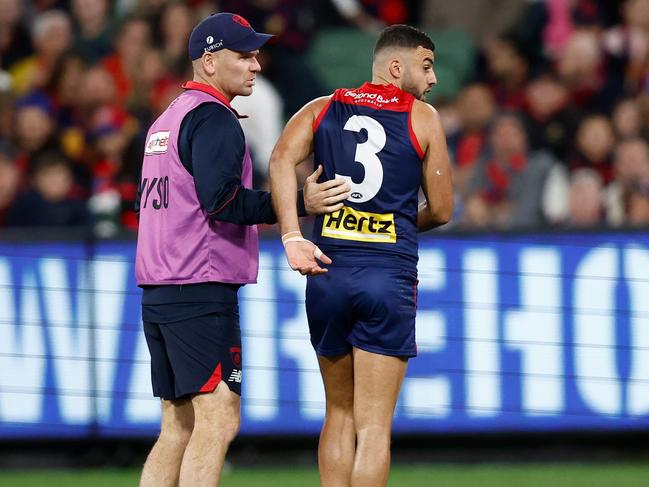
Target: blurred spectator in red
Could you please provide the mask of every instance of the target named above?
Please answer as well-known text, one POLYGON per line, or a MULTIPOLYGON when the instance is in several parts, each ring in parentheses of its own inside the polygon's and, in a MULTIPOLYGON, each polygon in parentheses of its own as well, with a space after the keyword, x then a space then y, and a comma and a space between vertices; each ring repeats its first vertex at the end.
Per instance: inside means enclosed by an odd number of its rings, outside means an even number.
POLYGON ((469 33, 477 44, 499 37, 509 31, 519 22, 526 3, 524 0, 467 0, 459 1, 437 0, 423 0, 421 22, 424 27, 430 29, 458 29, 469 33))
POLYGON ((649 183, 642 185, 636 184, 630 188, 627 194, 626 204, 628 209, 627 223, 629 226, 649 228, 649 183))
MULTIPOLYGON (((117 0, 115 7, 116 13, 119 18, 134 16, 140 17, 145 19, 153 26, 159 25, 162 11, 166 5, 175 0, 117 0)), ((208 11, 204 15, 208 15, 216 10, 219 1, 191 0, 179 0, 187 4, 193 11, 204 6, 200 4, 208 4, 208 11)), ((198 18, 202 18, 202 15, 198 15, 198 18)))
POLYGON ((124 20, 120 27, 115 40, 115 53, 106 57, 101 61, 102 65, 112 77, 115 83, 117 98, 116 102, 123 104, 134 101, 130 98, 133 94, 134 82, 150 46, 151 30, 147 21, 138 17, 129 17, 124 20))
POLYGON ((578 30, 570 38, 565 47, 559 54, 556 68, 561 82, 569 91, 572 103, 581 109, 598 110, 603 111, 610 107, 611 100, 600 94, 605 82, 605 71, 604 58, 600 48, 597 35, 593 32, 585 30, 578 30))
POLYGON ((555 162, 548 152, 531 152, 528 148, 526 134, 522 123, 515 114, 505 114, 497 117, 492 126, 489 136, 489 153, 476 166, 471 178, 469 195, 462 223, 472 225, 476 223, 498 228, 518 228, 543 224, 542 198, 547 177, 555 162))
POLYGON ((20 172, 15 162, 15 152, 11 146, 5 141, 0 140, 0 227, 4 226, 8 210, 13 203, 16 195, 20 186, 20 172))
POLYGON ((310 100, 326 94, 326 90, 308 63, 306 54, 313 34, 315 21, 313 7, 310 3, 299 0, 221 0, 220 5, 222 11, 236 12, 245 18, 257 30, 276 35, 276 39, 269 42, 260 55, 263 73, 280 93, 285 102, 285 113, 286 119, 291 116, 310 100))
POLYGON ((553 59, 559 56, 566 46, 576 29, 583 28, 598 30, 605 24, 600 3, 594 0, 545 0, 545 6, 547 13, 547 20, 543 34, 544 50, 547 56, 553 59))
POLYGON ((29 10, 29 16, 32 17, 41 13, 45 11, 54 9, 69 10, 69 0, 29 0, 24 3, 29 10))
POLYGON ((44 152, 35 160, 31 175, 31 187, 18 195, 7 213, 6 226, 19 227, 57 227, 84 226, 89 223, 89 215, 84 201, 70 196, 74 188, 74 177, 68 160, 60 152, 44 152))
MULTIPOLYGON (((151 108, 151 115, 152 119, 156 119, 183 90, 181 86, 182 83, 175 78, 171 77, 165 77, 157 82, 152 93, 150 98, 151 108)), ((144 145, 144 140, 141 144, 144 145)))
POLYGON ((603 215, 602 194, 603 186, 601 177, 597 172, 589 168, 581 168, 574 171, 570 177, 570 183, 568 193, 568 214, 564 225, 572 227, 584 228, 600 226, 604 223, 603 215))
POLYGON ((72 0, 72 13, 76 23, 74 47, 81 55, 85 62, 89 64, 94 64, 112 52, 112 41, 113 34, 109 10, 109 4, 107 0, 72 0))
POLYGON ((579 121, 579 114, 570 103, 569 92, 556 78, 551 72, 545 72, 536 77, 527 85, 525 95, 525 123, 531 150, 537 150, 546 149, 551 151, 556 158, 562 161, 566 161, 574 142, 574 134, 579 121))
MULTIPOLYGON (((336 22, 336 19, 332 19, 336 12, 344 21, 356 27, 361 30, 369 32, 378 32, 385 27, 385 23, 379 19, 369 14, 363 7, 363 2, 360 0, 332 0, 329 2, 320 2, 320 9, 316 12, 319 25, 336 24, 342 24, 342 22, 336 22), (331 4, 335 7, 335 12, 332 11, 331 4)), ((399 22, 404 24, 404 21, 399 22)))
MULTIPOLYGON (((154 97, 158 95, 157 85, 171 78, 165 65, 162 51, 154 48, 147 48, 143 53, 139 68, 132 76, 131 80, 132 86, 131 92, 127 106, 130 112, 145 123, 150 124, 151 108, 155 102, 154 97)), ((180 85, 182 81, 176 77, 175 82, 180 85)))
POLYGON ((498 105, 506 110, 520 110, 524 108, 525 102, 525 87, 529 73, 529 65, 527 59, 514 38, 509 36, 502 36, 487 41, 484 46, 487 68, 486 78, 498 105))
POLYGON ((80 94, 85 73, 87 67, 80 54, 75 51, 67 51, 59 60, 54 70, 49 84, 45 89, 55 108, 56 123, 60 136, 61 145, 66 155, 76 161, 82 157, 84 146, 83 120, 80 108, 80 94))
POLYGON ((29 32, 22 21, 22 9, 20 0, 0 0, 0 69, 8 70, 14 64, 18 61, 32 54, 32 40, 29 32))
POLYGON ((31 91, 44 88, 49 82, 53 71, 60 56, 70 47, 72 40, 71 22, 67 13, 60 10, 50 10, 39 14, 34 20, 32 30, 32 39, 35 50, 34 54, 14 64, 10 71, 12 78, 12 88, 15 93, 21 95, 31 91))
MULTIPOLYGON (((405 0, 359 0, 363 8, 363 13, 368 14, 370 18, 378 20, 381 24, 385 25, 402 24, 412 22, 412 16, 409 11, 409 2, 405 0)), ((367 18, 364 22, 363 19, 360 24, 356 24, 361 28, 367 25, 367 18)), ((361 17, 362 20, 362 12, 361 17)))
POLYGON ((618 140, 626 140, 641 137, 643 136, 643 129, 642 116, 639 104, 634 98, 627 98, 621 100, 616 104, 611 117, 614 131, 618 140))
POLYGON ((649 220, 642 217, 645 204, 644 200, 649 197, 649 146, 645 140, 636 138, 621 142, 616 148, 614 158, 614 180, 607 186, 605 198, 607 221, 610 225, 615 226, 645 224, 649 224, 649 220))
POLYGON ((166 68, 173 76, 184 78, 188 76, 188 70, 190 66, 187 53, 187 44, 189 36, 196 22, 193 13, 186 3, 175 1, 167 3, 163 9, 159 26, 160 30, 161 44, 163 58, 166 68))
POLYGON ((18 166, 23 173, 33 166, 35 160, 41 153, 59 149, 59 144, 55 124, 53 107, 49 99, 40 93, 36 92, 17 101, 15 117, 15 135, 18 152, 18 166))
POLYGON ((461 127, 459 133, 449 138, 449 147, 454 156, 453 159, 455 163, 454 174, 454 183, 455 191, 461 195, 465 195, 469 178, 475 165, 484 155, 488 129, 495 114, 495 106, 492 94, 485 84, 474 83, 462 89, 458 97, 456 104, 461 127))
MULTIPOLYGON (((2 89, 1 82, 2 84, 2 74, 0 71, 0 139, 13 140, 15 132, 15 99, 12 93, 7 89, 2 89)), ((7 81, 6 77, 4 81, 7 81)))
POLYGON ((608 184, 612 179, 613 175, 613 166, 611 160, 612 153, 614 146, 615 140, 610 120, 603 115, 591 115, 582 120, 577 130, 575 152, 569 163, 570 172, 580 167, 588 167, 597 171, 602 178, 604 184, 608 184))
POLYGON ((125 160, 125 153, 137 130, 137 125, 127 113, 114 107, 104 106, 95 112, 89 134, 91 149, 89 156, 91 160, 93 181, 92 186, 92 196, 89 201, 89 208, 95 216, 97 235, 106 237, 113 235, 122 227, 134 230, 137 228, 137 221, 134 211, 134 206, 137 190, 136 185, 137 175, 132 174, 134 170, 130 168, 125 160))
POLYGON ((112 105, 116 103, 116 88, 114 80, 108 72, 102 66, 98 65, 90 68, 84 73, 78 94, 79 98, 79 105, 83 113, 84 119, 89 119, 95 110, 105 105, 112 105))
POLYGON ((623 22, 609 29, 603 36, 602 43, 608 58, 607 75, 609 79, 611 96, 615 99, 621 95, 636 92, 641 85, 648 68, 647 60, 649 53, 649 0, 626 0, 622 6, 623 22))

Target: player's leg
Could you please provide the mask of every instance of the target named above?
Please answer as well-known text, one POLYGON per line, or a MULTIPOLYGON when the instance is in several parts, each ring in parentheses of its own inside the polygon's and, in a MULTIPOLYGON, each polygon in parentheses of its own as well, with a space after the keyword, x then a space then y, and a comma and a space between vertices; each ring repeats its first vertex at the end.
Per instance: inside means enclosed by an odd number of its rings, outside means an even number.
POLYGON ((191 397, 194 417, 194 426, 182 460, 178 486, 218 485, 221 472, 228 446, 237 433, 239 426, 241 379, 241 339, 238 316, 234 311, 208 314, 160 326, 173 373, 176 397, 191 397))
POLYGON ((161 432, 145 463, 140 482, 140 487, 172 487, 178 485, 181 462, 194 425, 194 418, 193 407, 189 399, 181 399, 177 400, 161 400, 162 411, 161 432))
POLYGON ((230 390, 225 382, 221 381, 212 393, 195 395, 192 399, 194 410, 194 430, 185 451, 180 472, 179 487, 212 486, 218 486, 229 443, 235 438, 239 428, 240 406, 240 396, 230 390))
POLYGON ((393 413, 407 366, 407 360, 403 358, 377 354, 354 348, 353 353, 354 381, 354 421, 357 437, 356 451, 351 480, 352 487, 378 487, 387 485, 390 463, 390 445, 393 413))
POLYGON ((354 421, 357 433, 356 453, 352 476, 352 487, 368 486, 377 487, 387 485, 390 461, 390 444, 393 413, 407 366, 407 357, 416 356, 415 329, 416 289, 416 273, 412 270, 363 268, 356 271, 354 282, 354 312, 358 318, 347 340, 353 345, 354 369, 354 421))
POLYGON ((174 376, 162 330, 160 324, 144 321, 144 331, 147 344, 151 357, 152 386, 154 395, 161 398, 161 432, 145 463, 140 482, 141 487, 176 486, 178 482, 180 467, 184 452, 193 428, 193 410, 191 402, 187 399, 176 399, 174 376))
POLYGON ((353 420, 353 373, 351 347, 346 340, 352 325, 351 316, 351 305, 347 291, 350 269, 330 267, 327 274, 307 278, 306 299, 306 308, 312 344, 317 354, 326 394, 326 415, 321 434, 318 453, 322 486, 349 486, 351 469, 354 457, 355 435, 353 420))
POLYGON ((356 432, 354 427, 353 408, 354 383, 352 353, 333 357, 317 356, 324 384, 326 397, 326 413, 320 437, 318 452, 318 461, 322 487, 344 487, 350 485, 351 474, 355 452, 356 432))

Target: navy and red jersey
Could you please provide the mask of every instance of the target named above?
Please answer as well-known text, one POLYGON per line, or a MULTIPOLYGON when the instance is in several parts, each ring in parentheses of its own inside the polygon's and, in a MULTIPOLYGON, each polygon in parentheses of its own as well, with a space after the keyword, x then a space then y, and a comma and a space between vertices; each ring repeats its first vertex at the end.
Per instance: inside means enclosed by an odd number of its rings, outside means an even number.
POLYGON ((418 193, 421 183, 423 153, 412 130, 411 112, 415 97, 392 85, 378 85, 366 83, 356 89, 339 89, 334 92, 330 101, 314 122, 314 165, 322 164, 324 169, 323 181, 339 177, 346 178, 352 187, 351 194, 340 211, 316 217, 313 240, 338 266, 356 266, 411 267, 417 264, 417 219, 418 193))

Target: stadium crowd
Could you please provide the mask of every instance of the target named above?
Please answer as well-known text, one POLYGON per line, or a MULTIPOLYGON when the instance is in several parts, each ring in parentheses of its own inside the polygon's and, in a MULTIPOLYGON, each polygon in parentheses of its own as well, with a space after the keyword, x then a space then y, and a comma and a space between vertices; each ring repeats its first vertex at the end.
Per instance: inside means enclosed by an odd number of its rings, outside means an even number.
POLYGON ((85 226, 94 228, 99 236, 109 236, 122 229, 135 230, 138 222, 133 210, 147 127, 178 93, 191 71, 186 51, 187 39, 196 20, 213 11, 233 11, 245 16, 257 30, 277 34, 277 40, 261 53, 262 75, 258 77, 253 97, 236 99, 232 105, 250 117, 242 122, 255 159, 256 187, 267 187, 268 157, 285 121, 307 100, 328 93, 309 59, 309 47, 321 28, 338 25, 374 33, 391 23, 411 23, 431 32, 462 28, 477 49, 471 76, 464 78, 456 96, 435 98, 434 104, 442 116, 454 170, 457 212, 448 228, 479 229, 649 227, 649 0, 604 1, 600 0, 327 0, 316 1, 280 0, 115 0, 0 0, 0 227, 85 226))

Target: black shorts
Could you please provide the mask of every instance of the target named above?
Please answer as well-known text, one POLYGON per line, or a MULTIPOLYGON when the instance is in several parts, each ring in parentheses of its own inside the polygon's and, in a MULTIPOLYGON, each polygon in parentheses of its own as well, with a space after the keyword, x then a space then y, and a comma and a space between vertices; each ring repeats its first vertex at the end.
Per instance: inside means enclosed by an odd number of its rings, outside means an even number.
POLYGON ((223 379, 232 391, 240 395, 242 374, 241 336, 238 313, 211 313, 171 323, 155 323, 144 320, 144 331, 151 358, 152 385, 154 396, 166 399, 178 399, 192 394, 212 392, 223 379))

